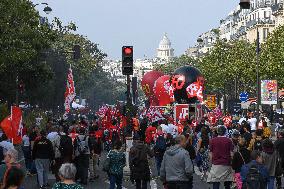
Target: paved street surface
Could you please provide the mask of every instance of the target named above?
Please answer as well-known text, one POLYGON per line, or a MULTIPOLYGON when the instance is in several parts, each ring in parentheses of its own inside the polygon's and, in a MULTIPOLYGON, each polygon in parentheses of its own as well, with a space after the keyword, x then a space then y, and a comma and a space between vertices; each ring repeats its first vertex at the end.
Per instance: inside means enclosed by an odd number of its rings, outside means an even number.
MULTIPOLYGON (((86 186, 85 187, 84 185, 85 189, 108 189, 109 187, 109 181, 108 181, 106 173, 105 174, 102 170, 99 174, 100 176, 101 177, 94 182, 90 183, 86 186)), ((163 189, 162 183, 161 182, 157 177, 156 171, 154 167, 155 167, 154 161, 153 158, 150 162, 151 165, 152 177, 153 178, 149 185, 150 185, 148 188, 155 189, 163 189)), ((195 175, 194 173, 194 189, 206 189, 210 188, 208 184, 200 180, 200 174, 197 170, 195 175)), ((34 177, 26 177, 24 187, 28 189, 37 189, 37 181, 36 176, 32 176, 34 177)), ((130 181, 126 180, 124 180, 123 185, 124 189, 135 189, 135 186, 130 181)), ((49 177, 49 183, 51 187, 54 184, 55 180, 54 176, 50 174, 49 177)))

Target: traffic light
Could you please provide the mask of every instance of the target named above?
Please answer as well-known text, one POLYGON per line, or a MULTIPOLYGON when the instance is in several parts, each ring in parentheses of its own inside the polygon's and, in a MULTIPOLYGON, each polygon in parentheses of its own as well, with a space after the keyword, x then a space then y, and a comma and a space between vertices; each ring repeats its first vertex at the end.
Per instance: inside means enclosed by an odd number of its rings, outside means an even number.
POLYGON ((73 59, 76 60, 80 59, 81 57, 81 49, 80 45, 74 45, 73 50, 73 59))
POLYGON ((239 6, 240 4, 241 9, 250 9, 250 0, 240 0, 239 6))
POLYGON ((122 49, 122 74, 125 75, 133 75, 133 46, 123 46, 122 49))

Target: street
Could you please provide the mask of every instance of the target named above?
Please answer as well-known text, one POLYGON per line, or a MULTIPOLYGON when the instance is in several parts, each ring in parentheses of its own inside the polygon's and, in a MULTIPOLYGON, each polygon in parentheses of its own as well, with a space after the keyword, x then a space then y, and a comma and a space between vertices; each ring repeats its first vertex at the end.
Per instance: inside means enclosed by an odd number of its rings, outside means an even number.
MULTIPOLYGON (((87 189, 109 189, 109 181, 105 172, 103 172, 101 166, 100 168, 99 175, 100 177, 93 182, 89 182, 87 186, 83 186, 87 189)), ((148 187, 151 189, 163 189, 163 186, 161 181, 157 178, 156 173, 154 161, 154 158, 150 160, 152 175, 152 179, 148 187)), ((201 181, 200 177, 201 173, 199 171, 195 171, 198 172, 194 174, 193 187, 195 189, 206 189, 210 188, 208 184, 203 181, 201 181)), ((26 177, 24 185, 25 188, 30 189, 36 189, 37 187, 37 181, 36 176, 32 176, 34 177, 26 177)), ((124 179, 123 184, 124 189, 135 189, 135 185, 131 183, 128 179, 124 179)), ((54 176, 51 174, 49 174, 49 185, 51 186, 54 184, 55 180, 54 176)), ((197 170, 196 166, 194 170, 197 170)))

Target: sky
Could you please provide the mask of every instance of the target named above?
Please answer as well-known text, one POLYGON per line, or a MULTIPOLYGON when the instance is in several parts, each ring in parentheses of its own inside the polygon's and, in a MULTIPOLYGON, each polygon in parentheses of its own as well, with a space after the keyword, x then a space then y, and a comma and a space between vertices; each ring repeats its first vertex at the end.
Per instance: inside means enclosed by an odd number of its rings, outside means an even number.
MULTIPOLYGON (((65 24, 71 21, 75 23, 78 27, 77 33, 84 35, 93 42, 99 44, 99 48, 108 55, 108 59, 121 59, 121 47, 125 45, 134 45, 134 55, 135 59, 147 57, 148 58, 155 58, 156 51, 165 31, 172 43, 172 46, 175 50, 175 55, 178 56, 184 53, 187 48, 194 45, 199 35, 214 28, 218 27, 219 21, 227 16, 238 4, 239 0, 47 0, 43 1, 37 0, 32 0, 33 3, 46 2, 53 10, 51 14, 47 16, 50 20, 54 17, 59 17, 65 24)), ((41 10, 45 7, 40 4, 37 8, 42 16, 46 14, 41 10)))

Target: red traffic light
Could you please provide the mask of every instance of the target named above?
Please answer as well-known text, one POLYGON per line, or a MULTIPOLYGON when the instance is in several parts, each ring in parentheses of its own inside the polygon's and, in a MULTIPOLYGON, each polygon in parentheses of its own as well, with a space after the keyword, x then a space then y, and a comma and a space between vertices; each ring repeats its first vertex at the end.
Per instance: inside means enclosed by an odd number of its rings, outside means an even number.
POLYGON ((133 51, 132 48, 127 47, 125 48, 124 49, 124 53, 125 55, 129 55, 132 54, 133 51))

